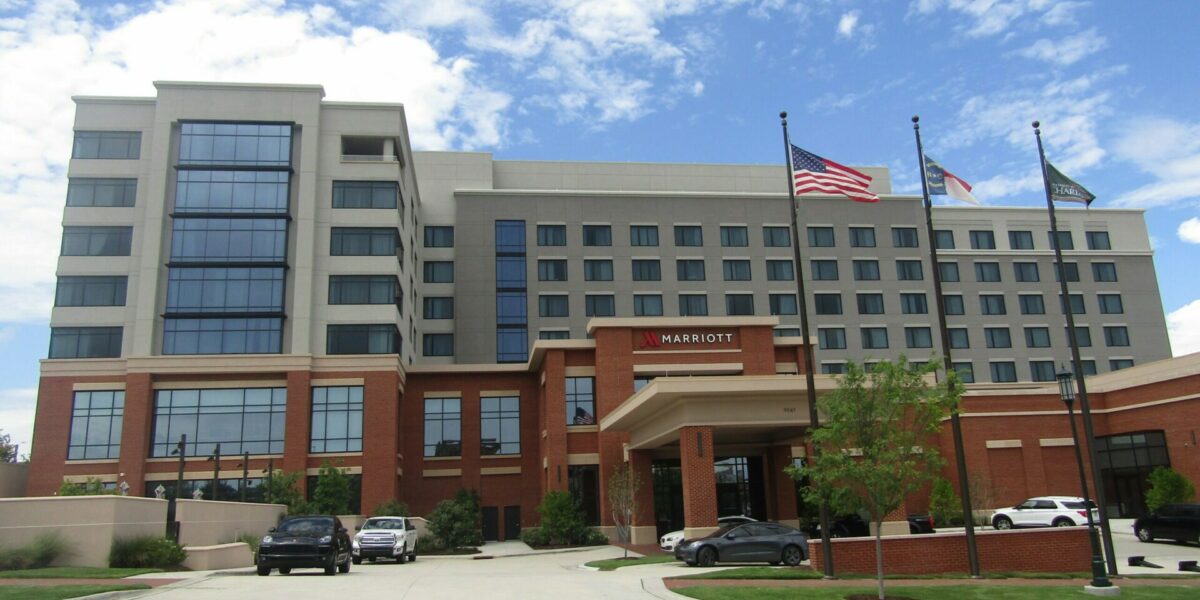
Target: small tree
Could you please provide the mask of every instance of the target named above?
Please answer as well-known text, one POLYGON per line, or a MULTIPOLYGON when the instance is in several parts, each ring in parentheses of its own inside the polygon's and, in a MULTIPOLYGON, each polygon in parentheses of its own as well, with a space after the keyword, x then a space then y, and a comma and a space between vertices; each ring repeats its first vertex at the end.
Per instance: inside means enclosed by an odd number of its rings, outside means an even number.
POLYGON ((1162 505, 1169 504, 1191 502, 1195 497, 1195 489, 1187 478, 1170 468, 1161 466, 1155 468, 1148 477, 1151 488, 1147 491, 1145 500, 1148 510, 1152 512, 1157 511, 1162 505))
POLYGON ((428 530, 451 551, 463 547, 476 547, 482 544, 480 500, 477 491, 459 490, 453 499, 444 500, 438 504, 428 518, 428 530))
POLYGON ((316 512, 324 514, 342 515, 350 512, 351 491, 349 479, 342 470, 326 460, 322 464, 318 472, 315 488, 312 494, 311 508, 316 512))
POLYGON ((998 495, 989 478, 981 472, 972 472, 968 477, 968 487, 971 499, 972 511, 971 517, 976 525, 988 525, 991 511, 996 508, 998 495))
POLYGON ((82 496, 105 495, 120 495, 119 489, 113 488, 105 488, 103 482, 96 478, 88 477, 85 483, 80 484, 63 481, 60 486, 56 494, 59 496, 82 496))
POLYGON ((937 524, 954 525, 963 519, 961 502, 952 484, 946 479, 938 478, 933 484, 930 495, 930 512, 937 524))
POLYGON ((16 444, 12 443, 10 434, 4 433, 0 429, 0 462, 17 462, 18 458, 18 449, 16 444))
MULTIPOLYGON (((607 488, 607 495, 617 533, 618 539, 626 544, 631 543, 631 531, 633 519, 637 511, 637 495, 642 483, 637 473, 628 462, 612 470, 609 478, 607 488)), ((624 557, 628 559, 628 551, 626 547, 624 557)))
POLYGON ((281 470, 275 470, 264 482, 264 496, 269 502, 288 506, 287 514, 291 515, 306 514, 310 512, 309 504, 297 487, 301 476, 300 472, 285 472, 281 470))
POLYGON ((864 511, 875 528, 875 543, 878 598, 885 599, 881 528, 886 515, 901 507, 906 495, 916 491, 933 478, 944 462, 935 447, 927 444, 928 438, 939 431, 942 418, 956 405, 962 389, 953 373, 949 373, 953 385, 930 385, 924 377, 937 371, 937 361, 932 360, 920 368, 911 368, 903 356, 898 363, 881 361, 868 373, 855 363, 849 363, 845 375, 839 379, 837 390, 820 400, 823 423, 812 432, 812 441, 821 451, 812 458, 811 467, 806 470, 812 484, 807 493, 815 499, 827 498, 838 512, 864 511))

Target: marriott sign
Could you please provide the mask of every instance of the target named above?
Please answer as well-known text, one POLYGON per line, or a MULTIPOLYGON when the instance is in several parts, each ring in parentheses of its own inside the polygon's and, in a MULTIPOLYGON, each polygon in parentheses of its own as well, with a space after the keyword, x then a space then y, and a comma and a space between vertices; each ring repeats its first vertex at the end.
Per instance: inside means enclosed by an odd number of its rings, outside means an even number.
POLYGON ((733 343, 733 332, 727 332, 660 332, 652 330, 644 330, 640 332, 641 340, 634 339, 638 349, 649 349, 683 345, 705 345, 728 344, 733 343))

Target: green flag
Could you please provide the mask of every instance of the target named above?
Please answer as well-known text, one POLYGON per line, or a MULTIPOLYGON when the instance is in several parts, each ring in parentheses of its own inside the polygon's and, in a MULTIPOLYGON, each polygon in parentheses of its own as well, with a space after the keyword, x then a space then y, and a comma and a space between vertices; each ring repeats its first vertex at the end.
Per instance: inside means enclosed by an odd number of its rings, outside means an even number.
POLYGON ((1048 160, 1046 161, 1051 197, 1054 201, 1063 201, 1083 203, 1089 207, 1095 196, 1082 186, 1066 176, 1056 169, 1048 160))

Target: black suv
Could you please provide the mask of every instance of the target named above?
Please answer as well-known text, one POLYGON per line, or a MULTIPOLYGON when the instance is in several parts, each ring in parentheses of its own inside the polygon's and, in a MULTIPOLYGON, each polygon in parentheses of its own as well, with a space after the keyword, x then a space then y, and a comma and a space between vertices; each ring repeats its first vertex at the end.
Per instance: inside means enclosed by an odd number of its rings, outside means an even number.
POLYGON ((1200 504, 1166 504, 1148 516, 1137 519, 1134 524, 1134 531, 1139 540, 1143 542, 1152 542, 1158 539, 1168 539, 1180 542, 1200 542, 1200 504))
POLYGON ((272 568, 278 568, 281 574, 289 574, 293 568, 324 568, 326 576, 349 572, 351 563, 351 545, 347 531, 336 516, 320 515, 286 517, 261 540, 256 563, 258 576, 268 576, 272 568))

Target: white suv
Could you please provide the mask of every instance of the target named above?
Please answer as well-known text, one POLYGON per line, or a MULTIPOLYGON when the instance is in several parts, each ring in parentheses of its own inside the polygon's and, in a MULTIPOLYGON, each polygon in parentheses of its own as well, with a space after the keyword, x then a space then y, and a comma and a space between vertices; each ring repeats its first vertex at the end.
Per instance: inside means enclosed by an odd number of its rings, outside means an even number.
MULTIPOLYGON (((1011 508, 998 509, 994 511, 991 520, 995 529, 1004 530, 1020 527, 1040 527, 1051 526, 1060 527, 1084 525, 1088 522, 1084 499, 1077 497, 1055 496, 1030 498, 1011 508)), ((1094 520, 1100 519, 1094 503, 1090 506, 1094 520)))

